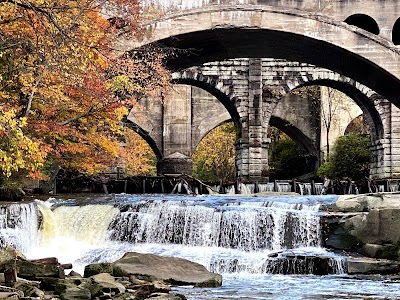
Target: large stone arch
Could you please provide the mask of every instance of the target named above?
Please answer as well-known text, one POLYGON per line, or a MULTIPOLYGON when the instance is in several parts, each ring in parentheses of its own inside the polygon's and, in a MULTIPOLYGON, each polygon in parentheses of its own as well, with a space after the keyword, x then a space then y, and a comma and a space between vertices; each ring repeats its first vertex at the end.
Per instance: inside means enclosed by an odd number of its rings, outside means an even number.
POLYGON ((400 101, 398 94, 400 87, 400 51, 388 41, 366 31, 336 20, 317 14, 293 9, 289 10, 261 5, 244 6, 238 5, 233 6, 223 5, 216 7, 208 7, 180 12, 151 23, 145 26, 147 32, 140 41, 126 36, 122 36, 118 46, 122 49, 128 50, 156 42, 161 46, 172 47, 188 51, 178 51, 177 55, 168 61, 170 69, 178 69, 201 64, 205 62, 241 57, 264 57, 281 58, 308 63, 331 70, 360 82, 385 97, 397 106, 400 106, 400 101))
POLYGON ((387 173, 391 177, 394 172, 390 171, 384 171, 386 162, 392 161, 391 153, 383 150, 392 148, 390 139, 386 139, 391 133, 391 126, 388 122, 384 123, 382 119, 388 115, 387 111, 388 101, 383 98, 367 87, 354 80, 332 72, 320 71, 304 76, 296 78, 292 81, 287 82, 292 89, 302 86, 319 85, 330 87, 338 90, 350 97, 361 109, 366 121, 369 125, 371 138, 370 143, 370 172, 372 178, 376 178, 387 173))

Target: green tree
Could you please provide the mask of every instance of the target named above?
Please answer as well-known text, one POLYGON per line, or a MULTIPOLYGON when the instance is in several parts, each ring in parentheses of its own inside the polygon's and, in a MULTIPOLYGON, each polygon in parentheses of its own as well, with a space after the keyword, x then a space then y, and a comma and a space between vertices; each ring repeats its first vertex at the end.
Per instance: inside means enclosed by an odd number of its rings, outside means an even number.
POLYGON ((307 161, 305 151, 301 147, 288 137, 285 134, 283 137, 271 145, 269 158, 270 162, 270 179, 291 179, 308 172, 307 161))
POLYGON ((205 181, 212 181, 216 182, 221 180, 225 182, 234 180, 235 164, 235 151, 234 144, 236 140, 237 133, 233 123, 232 122, 226 123, 219 126, 213 130, 199 143, 193 156, 193 175, 198 178, 205 181))
POLYGON ((326 177, 330 179, 344 179, 359 180, 369 176, 369 162, 370 160, 368 147, 369 145, 369 138, 367 135, 357 134, 349 134, 339 138, 335 144, 330 160, 322 165, 318 170, 317 175, 322 177, 326 177))

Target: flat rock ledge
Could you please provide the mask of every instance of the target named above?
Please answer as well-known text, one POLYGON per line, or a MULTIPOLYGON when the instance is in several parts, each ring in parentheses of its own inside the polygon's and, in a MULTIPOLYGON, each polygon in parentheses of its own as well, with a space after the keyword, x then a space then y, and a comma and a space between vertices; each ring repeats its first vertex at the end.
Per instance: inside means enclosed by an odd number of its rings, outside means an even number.
POLYGON ((222 275, 210 272, 203 266, 197 263, 192 262, 188 260, 174 257, 166 257, 157 255, 132 252, 128 252, 120 259, 111 264, 96 264, 88 265, 85 269, 85 277, 93 275, 99 271, 103 272, 106 271, 115 276, 143 276, 147 278, 151 278, 175 285, 192 285, 196 287, 218 287, 222 285, 222 275))
POLYGON ((366 212, 372 209, 400 209, 400 193, 396 192, 391 193, 375 193, 355 195, 340 195, 336 202, 336 210, 343 212, 366 212))
POLYGON ((347 257, 348 274, 359 274, 368 275, 381 274, 400 275, 400 193, 395 192, 393 193, 377 193, 354 195, 343 195, 338 197, 334 209, 322 217, 322 221, 324 246, 327 248, 340 251, 347 253, 356 253, 355 257, 347 257))
POLYGON ((391 260, 387 260, 383 259, 382 260, 363 257, 356 258, 352 257, 347 259, 347 272, 349 275, 360 274, 366 275, 379 274, 383 275, 394 274, 399 274, 400 270, 400 262, 391 260))

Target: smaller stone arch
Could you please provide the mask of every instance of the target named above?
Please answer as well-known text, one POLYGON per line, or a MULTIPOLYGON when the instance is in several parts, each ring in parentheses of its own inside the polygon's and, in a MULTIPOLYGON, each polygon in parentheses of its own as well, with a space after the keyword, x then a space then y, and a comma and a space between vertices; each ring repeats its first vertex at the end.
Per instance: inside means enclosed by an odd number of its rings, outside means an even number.
POLYGON ((147 131, 145 131, 142 127, 126 118, 123 118, 122 122, 126 127, 131 129, 134 131, 147 142, 155 154, 158 161, 162 159, 163 156, 161 152, 153 138, 149 135, 147 131))
POLYGON ((382 138, 384 133, 384 129, 381 117, 371 96, 375 94, 375 92, 363 85, 349 78, 333 72, 321 71, 310 74, 310 76, 300 76, 287 83, 291 90, 304 86, 318 85, 330 87, 342 92, 355 101, 356 104, 360 107, 369 126, 371 131, 371 140, 378 140, 382 138))
POLYGON ((230 116, 235 125, 239 130, 239 136, 241 136, 241 123, 240 116, 235 105, 235 103, 237 100, 233 94, 232 89, 232 83, 230 79, 224 80, 220 80, 218 76, 206 76, 196 70, 189 69, 182 72, 173 73, 172 79, 172 83, 179 84, 185 84, 195 86, 204 90, 208 92, 220 101, 224 106, 229 113, 230 116))
POLYGON ((316 147, 316 145, 312 139, 310 138, 294 125, 287 121, 279 117, 272 115, 270 119, 269 125, 275 127, 283 132, 290 138, 298 145, 305 150, 307 155, 304 162, 307 164, 307 172, 315 172, 318 168, 320 164, 320 151, 316 147))
POLYGON ((395 46, 396 45, 400 45, 400 18, 398 18, 395 23, 393 27, 392 34, 392 40, 395 46))
POLYGON ((196 149, 203 139, 212 131, 218 127, 226 123, 232 122, 232 119, 229 118, 224 120, 215 126, 214 126, 208 130, 208 131, 203 134, 201 138, 197 141, 196 142, 193 146, 193 153, 194 153, 196 149))
POLYGON ((350 25, 352 25, 365 30, 376 35, 379 35, 380 31, 379 25, 377 23, 373 18, 365 14, 353 14, 345 19, 344 22, 350 25))

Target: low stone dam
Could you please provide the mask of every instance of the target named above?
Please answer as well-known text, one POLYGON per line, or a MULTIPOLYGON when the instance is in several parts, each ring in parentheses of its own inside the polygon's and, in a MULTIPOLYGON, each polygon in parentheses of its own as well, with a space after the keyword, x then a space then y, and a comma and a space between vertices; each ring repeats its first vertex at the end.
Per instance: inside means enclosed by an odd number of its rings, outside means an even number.
MULTIPOLYGON (((353 268, 352 259, 339 247, 325 248, 327 240, 333 245, 334 238, 339 238, 338 230, 343 230, 343 213, 348 220, 348 212, 334 212, 338 196, 275 196, 261 197, 229 195, 224 196, 134 195, 119 194, 107 196, 83 195, 63 199, 53 198, 0 206, 0 242, 2 246, 13 246, 29 258, 56 257, 63 263, 72 263, 74 271, 82 273, 85 265, 100 262, 112 262, 118 260, 127 252, 137 252, 184 258, 205 266, 209 271, 222 274, 224 284, 219 288, 201 288, 175 287, 190 299, 365 299, 369 299, 400 298, 400 282, 394 279, 358 278, 357 283, 363 285, 362 289, 354 285, 354 277, 348 274, 348 267, 353 268)), ((358 246, 352 245, 353 249, 365 247, 365 243, 359 242, 359 238, 353 238, 358 246)), ((358 214, 353 211, 352 218, 358 214)))

